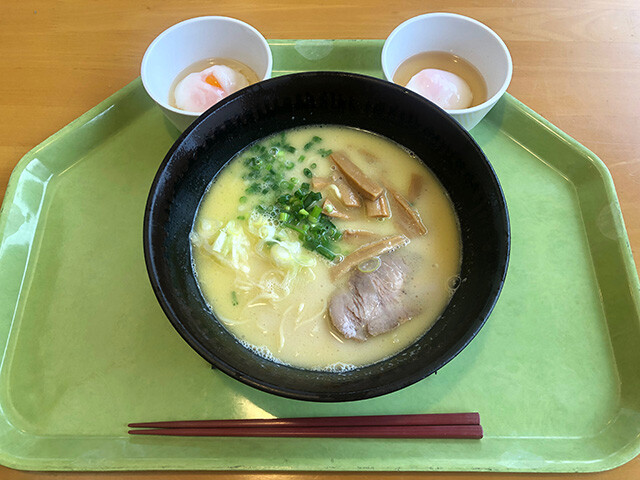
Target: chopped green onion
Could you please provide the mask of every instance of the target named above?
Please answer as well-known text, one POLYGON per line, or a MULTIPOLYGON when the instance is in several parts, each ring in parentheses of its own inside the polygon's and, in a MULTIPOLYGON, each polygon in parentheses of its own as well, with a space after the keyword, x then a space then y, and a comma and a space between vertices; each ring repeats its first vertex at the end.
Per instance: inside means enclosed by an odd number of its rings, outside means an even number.
POLYGON ((244 215, 240 215, 236 217, 238 218, 236 219, 241 220, 245 220, 245 216, 244 215))
POLYGON ((300 227, 294 225, 290 223, 285 223, 284 225, 289 228, 303 235, 307 233, 309 227, 306 223, 300 227))
POLYGON ((315 249, 315 250, 326 258, 332 261, 333 260, 335 259, 337 255, 329 249, 323 245, 318 245, 315 249))
POLYGON ((316 206, 312 212, 310 214, 308 219, 311 224, 315 224, 318 222, 320 215, 321 212, 317 212, 316 214, 315 208, 320 208, 316 206))
POLYGON ((279 183, 278 188, 281 190, 291 190, 291 186, 290 183, 284 180, 283 180, 279 183))
POLYGON ((373 257, 363 262, 358 265, 358 270, 364 273, 371 273, 376 271, 381 265, 381 259, 378 257, 373 257))
POLYGON ((252 183, 245 191, 245 192, 250 194, 259 193, 261 190, 261 185, 258 183, 252 183))
POLYGON ((306 208, 310 207, 311 205, 322 198, 322 195, 318 192, 310 192, 305 195, 305 196, 303 200, 303 207, 306 208))
POLYGON ((236 291, 232 291, 231 293, 232 303, 233 306, 237 306, 239 304, 236 291))
MULTIPOLYGON (((312 162, 307 168, 303 167, 300 177, 293 176, 288 172, 294 170, 296 163, 304 162, 309 159, 304 155, 294 155, 297 149, 287 142, 286 136, 282 134, 272 138, 267 146, 263 145, 251 147, 250 152, 243 160, 245 170, 242 177, 246 183, 246 194, 261 194, 266 196, 258 201, 254 211, 277 219, 281 226, 295 232, 305 248, 313 251, 331 260, 337 256, 334 245, 341 237, 341 233, 331 221, 329 217, 323 214, 322 201, 322 194, 311 190, 309 179, 313 178, 312 169, 317 169, 320 163, 312 162)), ((314 135, 304 147, 305 150, 320 150, 312 155, 329 154, 330 150, 318 149, 321 138, 314 135)), ((240 211, 237 219, 249 218, 247 214, 240 211)), ((238 203, 248 203, 248 198, 243 195, 238 203)))
POLYGON ((330 149, 319 149, 318 152, 322 157, 326 157, 332 154, 332 150, 330 149))

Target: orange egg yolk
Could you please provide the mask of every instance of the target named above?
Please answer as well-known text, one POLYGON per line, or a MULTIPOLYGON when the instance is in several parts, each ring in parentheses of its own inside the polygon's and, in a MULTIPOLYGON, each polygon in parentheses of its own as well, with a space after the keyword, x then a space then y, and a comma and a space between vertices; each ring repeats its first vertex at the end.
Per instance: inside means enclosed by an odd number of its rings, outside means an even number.
POLYGON ((213 75, 209 75, 205 78, 205 82, 213 86, 218 88, 222 88, 219 82, 215 76, 213 75))

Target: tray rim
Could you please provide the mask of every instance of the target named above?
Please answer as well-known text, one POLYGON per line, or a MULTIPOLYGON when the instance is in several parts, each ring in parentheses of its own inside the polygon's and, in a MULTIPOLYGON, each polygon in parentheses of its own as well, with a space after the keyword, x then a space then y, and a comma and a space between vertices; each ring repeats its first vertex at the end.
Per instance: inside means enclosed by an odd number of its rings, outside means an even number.
MULTIPOLYGON (((615 228, 618 234, 618 238, 624 240, 624 254, 625 274, 631 285, 636 312, 640 312, 640 279, 635 263, 627 231, 612 175, 605 163, 593 152, 539 114, 510 94, 505 93, 505 100, 513 105, 517 109, 534 120, 541 126, 560 139, 571 148, 578 151, 582 156, 589 159, 603 181, 607 196, 615 208, 611 209, 616 216, 615 228)), ((640 455, 640 439, 638 452, 640 455)))
MULTIPOLYGON (((582 156, 587 158, 595 166, 598 175, 603 181, 607 197, 613 206, 612 211, 619 221, 614 222, 620 234, 616 243, 624 248, 621 252, 625 268, 625 276, 630 286, 636 312, 640 311, 640 282, 633 258, 623 217, 612 176, 605 163, 594 153, 527 106, 506 92, 501 100, 532 119, 551 134, 559 138, 582 156)), ((5 207, 13 203, 20 178, 28 164, 37 157, 38 152, 74 131, 76 127, 81 126, 110 108, 113 104, 142 87, 140 78, 138 77, 56 132, 22 156, 11 173, 0 209, 0 240, 4 234, 7 218, 5 207)), ((138 470, 132 466, 125 467, 100 465, 100 460, 89 460, 90 466, 76 466, 63 459, 22 458, 0 451, 0 464, 12 468, 23 470, 46 471, 57 471, 96 470, 109 471, 138 470)), ((598 461, 604 464, 592 469, 588 468, 579 470, 574 467, 566 469, 539 470, 541 472, 593 472, 610 470, 626 463, 640 454, 640 436, 612 455, 598 461)), ((406 471, 442 471, 531 472, 531 470, 519 468, 506 468, 454 470, 436 468, 406 471)), ((141 470, 175 470, 175 466, 160 466, 150 467, 143 466, 141 470)), ((369 471, 368 469, 356 468, 347 470, 328 467, 321 470, 328 471, 369 471)), ((266 467, 256 471, 291 471, 292 469, 266 467)), ((347 41, 364 43, 381 44, 381 40, 354 40, 347 41)), ((270 44, 284 43, 292 40, 269 40, 270 44)), ((2 357, 0 361, 4 360, 7 343, 2 346, 2 357)), ((146 459, 138 459, 138 463, 150 463, 146 459)), ((399 469, 391 469, 378 471, 405 471, 399 469)), ((237 470, 230 467, 229 471, 237 470)))
POLYGON ((18 180, 28 164, 34 159, 39 151, 54 143, 59 139, 65 136, 77 127, 86 124, 88 119, 92 119, 103 113, 107 110, 114 104, 116 99, 123 97, 132 92, 142 85, 140 76, 136 78, 75 119, 70 122, 28 151, 22 156, 13 169, 10 175, 2 202, 0 205, 0 233, 3 233, 6 222, 4 213, 5 205, 14 200, 17 187, 18 180))

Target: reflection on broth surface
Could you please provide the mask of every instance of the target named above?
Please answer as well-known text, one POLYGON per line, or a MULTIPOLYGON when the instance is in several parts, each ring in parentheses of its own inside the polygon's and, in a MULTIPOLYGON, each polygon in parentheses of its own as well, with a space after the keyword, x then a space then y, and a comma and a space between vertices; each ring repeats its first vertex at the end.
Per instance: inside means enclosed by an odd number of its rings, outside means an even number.
POLYGON ((335 126, 318 126, 290 130, 265 139, 240 152, 216 178, 201 201, 191 234, 193 264, 201 291, 220 321, 244 345, 271 360, 307 369, 340 371, 374 363, 399 352, 425 333, 443 311, 453 293, 449 280, 459 274, 461 261, 460 232, 450 199, 432 173, 411 153, 383 137, 355 129, 335 126))

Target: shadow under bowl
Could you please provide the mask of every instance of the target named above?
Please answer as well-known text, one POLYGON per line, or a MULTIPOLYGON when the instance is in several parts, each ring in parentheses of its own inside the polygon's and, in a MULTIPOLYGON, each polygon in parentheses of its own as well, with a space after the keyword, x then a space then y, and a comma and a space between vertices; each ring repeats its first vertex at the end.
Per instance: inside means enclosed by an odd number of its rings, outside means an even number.
POLYGON ((214 366, 241 382, 270 393, 294 399, 329 402, 361 400, 389 393, 417 382, 439 369, 457 355, 480 330, 495 305, 506 275, 510 244, 509 221, 505 199, 495 173, 481 150, 468 133, 445 112, 424 98, 389 82, 355 74, 332 72, 310 72, 274 78, 245 88, 209 109, 176 141, 160 166, 151 188, 144 219, 144 242, 145 260, 153 289, 165 313, 175 328, 193 349, 214 366), (199 204, 211 181, 237 153, 253 142, 286 129, 319 124, 345 125, 385 136, 415 153, 437 177, 449 194, 459 220, 462 243, 461 281, 450 302, 433 327, 414 343, 398 354, 374 364, 342 373, 304 370, 267 360, 241 345, 216 318, 200 292, 192 266, 189 236, 199 204))

